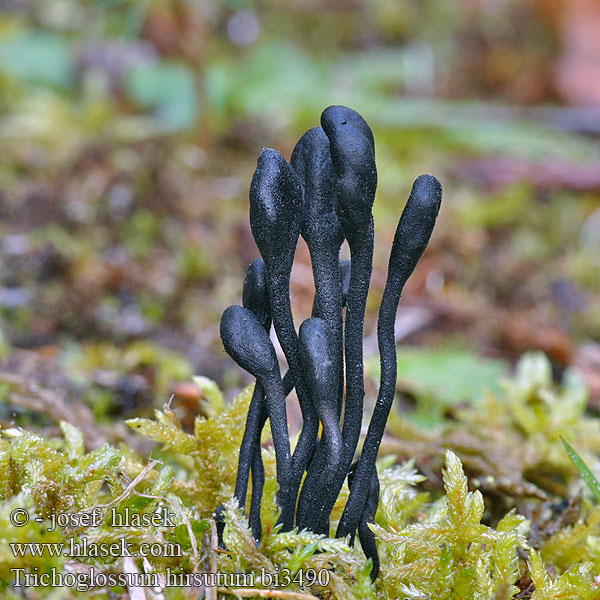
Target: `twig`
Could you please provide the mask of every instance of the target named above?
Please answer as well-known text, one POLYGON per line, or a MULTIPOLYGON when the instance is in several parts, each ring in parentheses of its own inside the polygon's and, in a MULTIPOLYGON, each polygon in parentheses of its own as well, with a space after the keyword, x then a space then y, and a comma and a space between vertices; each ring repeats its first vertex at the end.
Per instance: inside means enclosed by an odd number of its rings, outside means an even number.
MULTIPOLYGON (((210 523, 211 531, 210 554, 210 572, 216 574, 217 572, 217 556, 216 551, 218 547, 219 543, 216 524, 215 520, 211 518, 210 523)), ((207 586, 205 590, 205 596, 206 600, 217 600, 217 591, 216 586, 207 586)))

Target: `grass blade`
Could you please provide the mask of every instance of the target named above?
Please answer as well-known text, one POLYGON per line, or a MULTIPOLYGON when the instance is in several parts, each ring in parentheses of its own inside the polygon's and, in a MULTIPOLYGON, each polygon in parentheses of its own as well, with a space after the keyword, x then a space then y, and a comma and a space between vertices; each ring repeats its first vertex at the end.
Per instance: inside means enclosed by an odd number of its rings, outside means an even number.
POLYGON ((576 451, 572 447, 572 446, 561 437, 561 440, 566 451, 580 475, 585 482, 595 498, 597 502, 600 502, 600 483, 584 461, 576 451))

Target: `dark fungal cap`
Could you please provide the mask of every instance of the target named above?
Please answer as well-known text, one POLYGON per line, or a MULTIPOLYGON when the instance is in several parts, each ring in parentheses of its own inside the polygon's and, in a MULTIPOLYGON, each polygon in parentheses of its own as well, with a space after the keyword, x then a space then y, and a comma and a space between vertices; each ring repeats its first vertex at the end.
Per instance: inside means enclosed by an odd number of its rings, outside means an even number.
POLYGON ((262 208, 264 212, 263 217, 269 219, 276 219, 285 216, 285 211, 298 210, 301 197, 300 182, 286 159, 276 150, 269 148, 264 148, 259 155, 255 172, 250 187, 250 196, 258 196, 262 208))
POLYGON ((369 143, 373 154, 375 149, 374 144, 374 137, 372 131, 367 123, 359 113, 354 110, 342 105, 334 105, 325 109, 321 116, 321 123, 323 128, 327 134, 335 128, 349 126, 363 135, 369 143))
POLYGON ((329 162, 329 141, 322 127, 317 126, 310 129, 303 135, 297 143, 292 153, 290 162, 298 174, 305 179, 308 174, 305 170, 306 166, 310 163, 316 164, 329 162))
POLYGON ((227 308, 222 315, 220 326, 220 335, 225 349, 238 365, 258 378, 278 372, 278 364, 276 354, 267 332, 253 312, 240 306, 234 305, 227 308))
POLYGON ((292 259, 299 231, 302 192, 298 177, 284 157, 276 150, 265 148, 260 155, 250 188, 250 221, 252 232, 262 256, 266 262, 278 260, 284 255, 287 261, 292 259))
POLYGON ((359 114, 347 107, 333 106, 325 110, 321 117, 322 126, 330 141, 330 151, 336 179, 336 195, 335 210, 345 235, 349 242, 355 236, 355 232, 361 232, 372 223, 371 211, 374 200, 377 181, 373 136, 369 126, 359 114))
POLYGON ((327 136, 321 127, 314 127, 305 133, 296 145, 293 151, 290 163, 300 179, 303 187, 302 236, 307 240, 326 239, 342 244, 343 236, 334 213, 333 202, 333 187, 334 175, 330 152, 330 144, 327 136))
POLYGON ((414 204, 424 210, 434 210, 436 215, 440 208, 442 196, 442 187, 438 179, 429 174, 425 174, 418 177, 414 182, 411 193, 411 199, 414 204))

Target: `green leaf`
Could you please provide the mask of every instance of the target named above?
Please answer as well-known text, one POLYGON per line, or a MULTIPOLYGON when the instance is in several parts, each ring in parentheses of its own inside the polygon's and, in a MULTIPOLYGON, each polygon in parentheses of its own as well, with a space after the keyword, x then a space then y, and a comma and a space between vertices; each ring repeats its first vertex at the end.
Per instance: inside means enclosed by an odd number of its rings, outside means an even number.
POLYGON ((600 502, 600 483, 584 461, 568 442, 561 437, 561 440, 566 451, 580 475, 592 493, 597 502, 600 502))
MULTIPOLYGON (((398 388, 413 393, 418 401, 414 411, 406 415, 413 423, 423 427, 435 426, 443 422, 446 408, 465 402, 476 401, 482 398, 486 389, 497 393, 499 389, 497 382, 507 371, 506 361, 485 358, 465 350, 450 348, 440 349, 400 349, 398 353, 398 388)), ((379 364, 371 361, 367 367, 372 377, 379 377, 379 364)))
POLYGON ((0 70, 20 79, 35 84, 42 84, 60 87, 69 87, 74 80, 75 68, 71 51, 71 45, 64 36, 35 30, 22 32, 0 40, 0 70))
POLYGON ((199 113, 196 85, 193 75, 189 68, 183 64, 171 63, 137 65, 129 70, 125 78, 125 89, 130 98, 136 102, 143 108, 153 110, 155 115, 168 132, 188 128, 195 125, 199 113))

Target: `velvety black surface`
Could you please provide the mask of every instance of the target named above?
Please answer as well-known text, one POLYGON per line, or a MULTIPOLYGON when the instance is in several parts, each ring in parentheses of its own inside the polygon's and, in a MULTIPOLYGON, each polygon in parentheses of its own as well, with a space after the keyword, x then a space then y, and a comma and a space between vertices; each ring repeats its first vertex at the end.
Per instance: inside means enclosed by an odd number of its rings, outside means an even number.
MULTIPOLYGON (((346 392, 343 428, 343 445, 339 471, 329 485, 328 493, 320 512, 328 516, 334 505, 354 456, 361 430, 364 392, 363 341, 364 317, 372 269, 374 234, 373 218, 371 211, 374 200, 377 181, 373 135, 368 125, 356 111, 340 106, 326 108, 321 117, 322 126, 330 142, 330 151, 335 174, 334 201, 335 211, 350 248, 351 259, 349 289, 346 300, 345 341, 346 392)), ((319 522, 324 517, 320 513, 319 522)))
POLYGON ((336 367, 339 378, 337 392, 337 412, 340 417, 343 401, 343 347, 342 286, 339 265, 339 253, 344 236, 334 209, 334 197, 335 175, 331 157, 329 139, 321 127, 314 127, 304 134, 295 147, 290 162, 300 179, 303 190, 301 233, 309 249, 316 292, 315 297, 313 316, 321 317, 328 325, 334 337, 336 367))
MULTIPOLYGON (((335 535, 341 537, 358 535, 365 555, 372 560, 372 579, 379 573, 379 559, 374 536, 368 525, 374 521, 379 499, 379 479, 374 465, 394 397, 397 372, 394 328, 397 308, 404 286, 429 242, 441 202, 441 185, 432 175, 423 175, 415 181, 397 228, 390 256, 387 281, 380 308, 377 331, 381 364, 380 389, 359 459, 353 463, 362 427, 364 390, 363 344, 364 317, 372 269, 374 234, 372 210, 377 182, 373 133, 360 114, 344 106, 331 106, 322 113, 321 126, 310 129, 297 143, 289 164, 275 149, 262 150, 250 188, 250 226, 262 257, 253 261, 246 272, 242 306, 231 306, 223 313, 220 333, 227 353, 257 379, 240 450, 235 496, 245 508, 249 476, 252 471, 252 493, 249 523, 257 541, 261 534, 260 506, 265 477, 259 441, 267 416, 270 420, 277 462, 278 498, 284 531, 295 525, 329 535, 331 512, 347 475, 350 494, 335 535), (300 233, 309 247, 315 286, 312 317, 303 322, 297 335, 290 300, 290 273, 300 233), (304 421, 295 450, 291 456, 286 414, 286 397, 295 387, 304 421), (290 368, 283 379, 269 334, 271 321, 290 368), (339 260, 340 248, 345 238, 349 246, 351 260, 339 260), (323 434, 318 438, 319 424, 323 434)), ((219 535, 223 532, 222 507, 216 511, 219 535)))
POLYGON ((273 323, 279 341, 287 360, 299 401, 303 419, 302 430, 294 453, 290 485, 292 496, 296 497, 302 477, 314 450, 319 426, 316 412, 305 384, 298 354, 298 339, 292 315, 289 290, 291 268, 300 231, 302 196, 302 188, 297 175, 280 153, 272 149, 262 149, 250 188, 250 223, 253 235, 265 263, 273 323))
POLYGON ((244 369, 256 377, 265 394, 267 409, 273 435, 273 439, 277 460, 277 479, 280 487, 278 495, 278 500, 282 509, 282 521, 285 528, 293 527, 293 507, 290 498, 290 482, 291 458, 285 401, 285 394, 275 351, 266 330, 252 311, 239 306, 230 306, 223 314, 220 327, 220 335, 227 353, 244 369))
POLYGON ((323 427, 323 433, 318 447, 312 460, 299 498, 297 514, 297 523, 299 528, 310 528, 319 533, 329 533, 329 524, 328 515, 319 522, 314 522, 315 508, 321 507, 326 497, 328 484, 338 471, 342 445, 341 432, 336 403, 337 388, 341 364, 337 361, 335 339, 327 323, 319 318, 312 318, 303 322, 300 328, 300 355, 310 393, 323 427))
POLYGON ((349 534, 353 536, 357 528, 368 496, 370 483, 378 451, 394 396, 397 373, 396 352, 394 326, 397 308, 404 285, 416 266, 429 241, 441 203, 441 185, 432 175, 423 175, 416 180, 398 225, 392 247, 388 269, 388 276, 378 317, 378 337, 381 367, 380 386, 377 401, 363 446, 363 450, 358 464, 355 480, 345 509, 338 526, 337 535, 343 537, 349 534))

